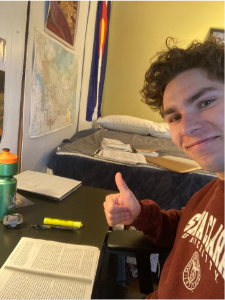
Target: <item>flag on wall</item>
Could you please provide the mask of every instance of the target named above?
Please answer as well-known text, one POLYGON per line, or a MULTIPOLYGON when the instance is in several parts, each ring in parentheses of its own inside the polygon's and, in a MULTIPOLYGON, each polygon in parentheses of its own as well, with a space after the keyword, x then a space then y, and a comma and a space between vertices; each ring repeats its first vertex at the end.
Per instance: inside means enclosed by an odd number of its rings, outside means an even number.
POLYGON ((98 119, 101 115, 101 105, 102 97, 105 75, 107 56, 108 40, 108 33, 110 14, 111 5, 111 1, 98 1, 95 29, 94 44, 93 49, 91 71, 89 85, 88 98, 87 102, 86 121, 93 121, 98 119))

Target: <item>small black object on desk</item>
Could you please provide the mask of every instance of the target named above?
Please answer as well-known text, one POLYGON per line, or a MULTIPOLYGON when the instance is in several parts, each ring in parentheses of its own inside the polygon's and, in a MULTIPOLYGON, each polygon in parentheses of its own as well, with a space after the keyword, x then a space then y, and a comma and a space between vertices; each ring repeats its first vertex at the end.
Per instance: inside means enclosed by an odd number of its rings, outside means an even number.
POLYGON ((32 228, 44 230, 42 229, 52 229, 67 230, 78 230, 78 228, 66 226, 62 226, 50 225, 31 225, 32 228))
POLYGON ((3 218, 3 224, 7 227, 5 228, 14 229, 19 228, 20 226, 23 222, 23 218, 21 214, 15 213, 16 214, 5 215, 3 218))

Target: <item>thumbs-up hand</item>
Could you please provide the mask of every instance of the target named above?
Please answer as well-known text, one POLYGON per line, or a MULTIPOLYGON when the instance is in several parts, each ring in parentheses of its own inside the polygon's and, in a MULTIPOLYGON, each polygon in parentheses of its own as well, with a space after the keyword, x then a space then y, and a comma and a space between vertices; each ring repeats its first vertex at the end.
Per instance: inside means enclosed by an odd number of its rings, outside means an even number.
POLYGON ((108 224, 113 227, 114 226, 118 224, 130 225, 137 218, 140 213, 141 209, 140 205, 136 198, 127 186, 122 177, 121 173, 117 173, 115 177, 115 180, 120 193, 118 194, 112 194, 107 196, 105 201, 103 205, 104 205, 105 213, 108 224))

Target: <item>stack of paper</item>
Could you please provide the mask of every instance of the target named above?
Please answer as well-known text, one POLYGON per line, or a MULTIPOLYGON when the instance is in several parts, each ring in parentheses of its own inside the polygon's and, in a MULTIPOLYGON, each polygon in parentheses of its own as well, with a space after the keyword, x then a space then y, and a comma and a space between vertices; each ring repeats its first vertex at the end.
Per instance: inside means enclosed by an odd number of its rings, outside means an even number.
POLYGON ((160 155, 156 152, 154 152, 158 149, 154 148, 145 148, 147 149, 143 148, 139 148, 135 149, 136 152, 140 154, 144 154, 142 155, 147 156, 157 157, 160 155))
POLYGON ((103 149, 114 150, 118 150, 126 152, 132 152, 132 150, 130 144, 125 144, 122 142, 118 140, 103 138, 103 140, 101 144, 101 146, 103 149))
POLYGON ((94 156, 105 160, 112 161, 125 162, 123 163, 136 164, 140 163, 143 164, 147 164, 146 160, 143 154, 131 153, 120 151, 104 149, 99 149, 95 152, 94 156))

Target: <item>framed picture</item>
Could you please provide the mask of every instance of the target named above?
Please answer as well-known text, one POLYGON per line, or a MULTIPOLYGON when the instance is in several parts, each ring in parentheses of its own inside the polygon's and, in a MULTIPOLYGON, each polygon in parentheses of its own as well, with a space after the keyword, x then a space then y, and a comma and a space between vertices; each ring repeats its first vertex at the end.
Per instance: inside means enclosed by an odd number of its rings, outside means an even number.
POLYGON ((74 44, 77 26, 77 22, 79 11, 79 1, 49 1, 49 7, 47 20, 45 26, 45 32, 47 33, 70 48, 74 50, 74 44))
POLYGON ((225 40, 224 31, 224 29, 221 29, 211 28, 209 34, 211 34, 216 37, 220 37, 221 39, 225 40))

